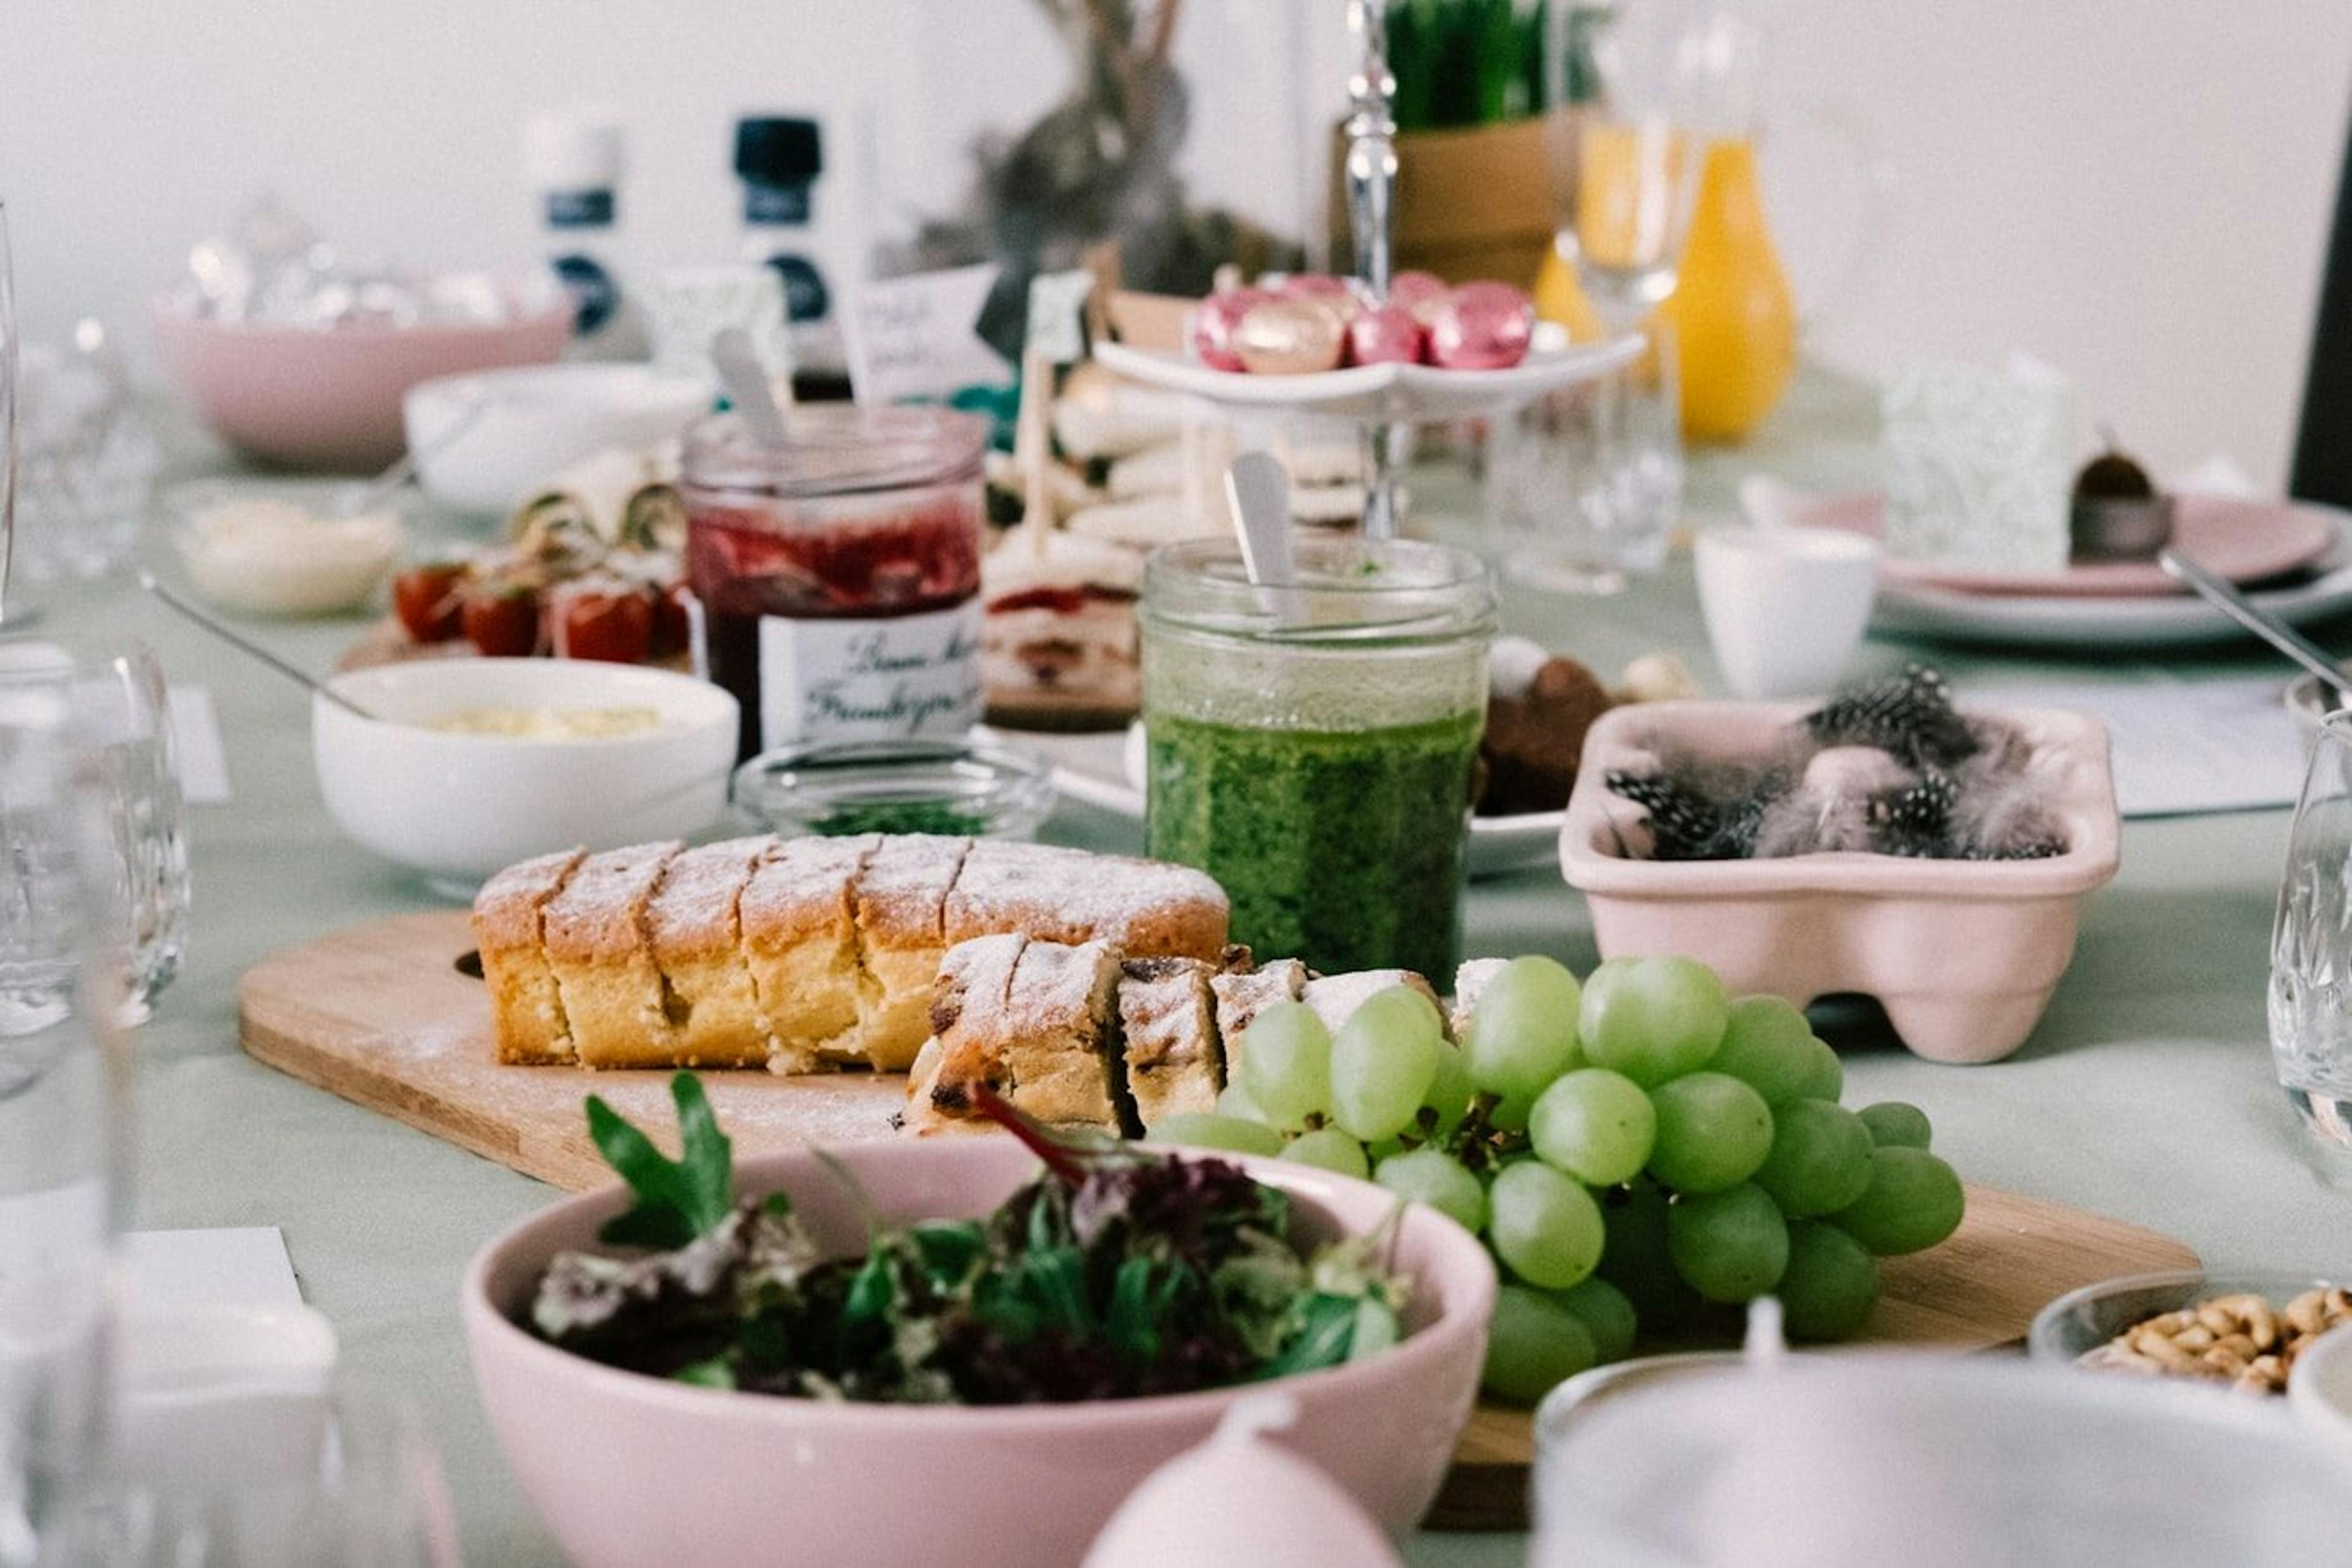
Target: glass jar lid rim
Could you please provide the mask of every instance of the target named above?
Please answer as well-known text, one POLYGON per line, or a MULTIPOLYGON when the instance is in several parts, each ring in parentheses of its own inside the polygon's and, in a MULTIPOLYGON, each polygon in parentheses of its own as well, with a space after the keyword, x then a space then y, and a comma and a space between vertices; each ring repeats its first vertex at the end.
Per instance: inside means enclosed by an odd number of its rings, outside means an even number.
POLYGON ((686 437, 682 482, 690 487, 746 489, 795 496, 841 495, 907 488, 965 478, 978 468, 989 439, 989 424, 978 416, 929 405, 868 407, 841 404, 784 409, 786 444, 781 447, 761 440, 738 412, 712 415, 691 426, 686 437))
POLYGON ((1492 635, 1498 605, 1493 579, 1483 559, 1465 550, 1420 541, 1369 542, 1353 535, 1324 540, 1301 540, 1296 554, 1298 574, 1289 584, 1252 584, 1236 544, 1225 540, 1204 540, 1162 547, 1147 563, 1140 611, 1145 619, 1206 634, 1294 644, 1426 642, 1492 635))

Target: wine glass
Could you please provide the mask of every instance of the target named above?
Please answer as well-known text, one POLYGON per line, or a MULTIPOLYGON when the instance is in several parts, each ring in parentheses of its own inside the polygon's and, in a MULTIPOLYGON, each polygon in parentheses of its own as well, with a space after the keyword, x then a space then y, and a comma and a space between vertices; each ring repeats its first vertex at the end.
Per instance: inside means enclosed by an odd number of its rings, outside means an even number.
POLYGON ((123 1467, 79 1509, 70 1524, 65 1560, 93 1568, 459 1568, 461 1555, 443 1466, 413 1404, 369 1388, 343 1387, 313 1394, 248 1394, 240 1401, 252 1422, 254 1441, 239 1446, 215 1444, 179 1453, 158 1472, 123 1467))
POLYGON ((96 870, 108 858, 97 795, 63 695, 52 689, 0 689, 0 1568, 54 1559, 53 1543, 95 1470, 103 1438, 110 1279, 127 1158, 124 1071, 110 1024, 119 989, 106 905, 111 879, 96 870))

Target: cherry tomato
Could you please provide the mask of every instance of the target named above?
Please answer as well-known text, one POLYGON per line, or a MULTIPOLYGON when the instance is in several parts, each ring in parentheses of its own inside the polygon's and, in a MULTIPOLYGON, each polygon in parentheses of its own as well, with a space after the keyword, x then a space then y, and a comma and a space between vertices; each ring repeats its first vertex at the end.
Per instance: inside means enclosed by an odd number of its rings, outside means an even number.
POLYGON ((413 639, 421 644, 436 644, 457 638, 463 629, 463 584, 468 569, 459 563, 434 563, 413 567, 397 574, 394 584, 394 605, 400 622, 413 639))
POLYGON ((691 624, 687 604, 690 591, 687 584, 681 583, 656 592, 652 598, 652 627, 649 654, 655 659, 673 658, 687 653, 691 643, 691 624))
POLYGON ((541 647, 541 616, 539 596, 533 589, 509 584, 485 584, 465 594, 462 615, 464 634, 485 657, 530 657, 541 647))
POLYGON ((650 647, 655 616, 652 598, 646 592, 626 586, 613 589, 578 588, 560 597, 552 619, 554 649, 559 657, 628 664, 644 663, 650 647))

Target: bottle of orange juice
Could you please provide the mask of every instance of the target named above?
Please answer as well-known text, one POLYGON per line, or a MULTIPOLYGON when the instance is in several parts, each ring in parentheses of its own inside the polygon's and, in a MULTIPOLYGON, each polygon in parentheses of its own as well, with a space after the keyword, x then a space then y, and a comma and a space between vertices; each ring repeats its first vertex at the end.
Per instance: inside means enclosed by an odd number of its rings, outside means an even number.
POLYGON ((1763 212, 1758 183, 1755 141, 1743 136, 1716 139, 1707 144, 1675 289, 1660 308, 1679 342, 1683 425, 1687 438, 1734 443, 1745 437, 1775 406, 1794 370, 1798 325, 1796 307, 1763 212))

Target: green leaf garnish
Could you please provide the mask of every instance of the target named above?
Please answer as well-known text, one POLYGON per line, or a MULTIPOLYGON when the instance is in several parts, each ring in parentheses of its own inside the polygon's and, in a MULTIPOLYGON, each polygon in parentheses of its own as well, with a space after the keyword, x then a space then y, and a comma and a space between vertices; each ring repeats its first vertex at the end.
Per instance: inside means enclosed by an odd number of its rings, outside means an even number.
POLYGON ((636 1195, 636 1204, 604 1226, 599 1237, 609 1244, 667 1249, 681 1248, 719 1224, 733 1208, 730 1141, 719 1129, 699 1081, 690 1073, 679 1072, 671 1079, 671 1093, 678 1113, 680 1157, 674 1161, 664 1155, 646 1135, 594 1094, 588 1097, 585 1107, 590 1135, 602 1155, 636 1195))

